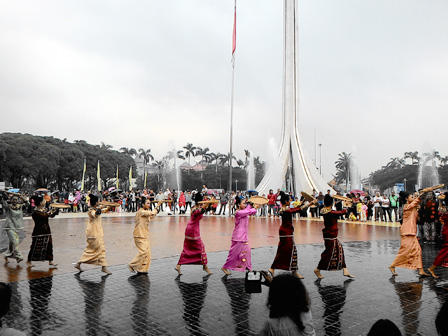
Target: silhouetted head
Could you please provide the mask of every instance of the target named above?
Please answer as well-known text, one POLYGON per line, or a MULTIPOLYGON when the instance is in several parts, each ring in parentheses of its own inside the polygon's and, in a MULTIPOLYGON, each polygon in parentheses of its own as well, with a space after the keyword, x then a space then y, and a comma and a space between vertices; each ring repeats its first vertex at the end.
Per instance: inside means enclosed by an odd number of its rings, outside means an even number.
POLYGON ((333 204, 333 199, 330 195, 326 194, 324 197, 324 205, 328 207, 328 206, 332 206, 333 204))
POLYGON ((374 323, 374 324, 371 328, 367 336, 400 336, 402 335, 398 327, 391 321, 387 319, 381 319, 374 323))
POLYGON ((287 273, 274 277, 270 285, 267 304, 270 311, 270 318, 289 317, 296 323, 300 330, 305 329, 300 319, 300 313, 309 311, 309 301, 307 292, 305 287, 301 280, 291 274, 287 273))
POLYGON ((290 195, 287 195, 285 192, 281 191, 280 194, 280 201, 282 205, 288 205, 290 202, 290 195))
POLYGON ((435 323, 438 334, 439 335, 444 336, 448 336, 448 301, 445 301, 445 302, 437 315, 435 323))
POLYGON ((35 206, 37 207, 41 206, 44 201, 44 198, 40 195, 34 195, 32 198, 34 201, 35 206))
POLYGON ((97 205, 98 201, 98 196, 91 194, 90 197, 90 205, 91 207, 95 207, 97 205))

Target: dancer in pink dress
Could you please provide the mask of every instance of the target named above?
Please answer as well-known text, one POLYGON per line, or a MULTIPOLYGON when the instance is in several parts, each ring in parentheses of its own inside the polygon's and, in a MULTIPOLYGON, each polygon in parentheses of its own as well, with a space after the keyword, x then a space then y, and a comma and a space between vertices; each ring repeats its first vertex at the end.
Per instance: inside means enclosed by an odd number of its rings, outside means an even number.
POLYGON ((203 270, 209 274, 212 274, 207 265, 207 257, 204 245, 200 236, 200 221, 208 206, 208 203, 203 203, 201 207, 197 202, 195 207, 191 213, 191 218, 187 225, 185 232, 185 237, 183 250, 178 263, 175 269, 182 276, 181 265, 189 264, 196 265, 203 265, 203 270))
POLYGON ((247 204, 245 199, 241 199, 237 198, 237 203, 236 205, 238 210, 235 215, 235 228, 232 235, 232 243, 226 263, 223 265, 222 270, 226 275, 230 275, 229 270, 244 272, 246 269, 250 270, 252 269, 251 262, 251 250, 248 239, 248 224, 249 216, 255 215, 257 212, 257 205, 253 208, 251 204, 247 204))

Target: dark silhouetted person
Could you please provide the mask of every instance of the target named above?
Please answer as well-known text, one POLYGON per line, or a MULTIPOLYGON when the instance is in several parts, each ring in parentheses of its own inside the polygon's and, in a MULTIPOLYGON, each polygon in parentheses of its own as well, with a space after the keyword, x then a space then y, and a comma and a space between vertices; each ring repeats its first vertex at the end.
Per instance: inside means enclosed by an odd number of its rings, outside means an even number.
POLYGON ((5 316, 7 314, 10 309, 10 305, 12 293, 11 287, 8 284, 4 283, 0 283, 0 335, 5 336, 25 336, 26 334, 20 331, 11 328, 7 328, 2 325, 2 323, 1 318, 5 316))
POLYGON ((397 326, 391 321, 387 319, 381 319, 377 321, 376 321, 371 328, 367 336, 401 336, 402 334, 397 326))
POLYGON ((438 335, 443 336, 448 336, 448 301, 446 301, 441 308, 436 318, 435 322, 438 335))

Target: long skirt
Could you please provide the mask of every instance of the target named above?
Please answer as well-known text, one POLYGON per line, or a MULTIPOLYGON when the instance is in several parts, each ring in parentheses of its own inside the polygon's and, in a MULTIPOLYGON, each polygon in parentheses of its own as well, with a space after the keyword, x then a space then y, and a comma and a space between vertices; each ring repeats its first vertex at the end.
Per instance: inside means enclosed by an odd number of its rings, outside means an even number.
POLYGON ((134 237, 135 244, 138 250, 138 252, 134 258, 128 265, 137 272, 144 273, 148 272, 151 262, 151 253, 150 242, 149 238, 138 237, 134 237))
POLYGON ((402 235, 401 238, 401 244, 397 255, 394 261, 391 265, 391 267, 399 267, 411 269, 415 270, 423 268, 422 259, 422 252, 421 247, 416 236, 412 235, 402 235))
POLYGON ((183 250, 180 257, 178 264, 181 265, 186 264, 203 265, 207 265, 207 257, 205 249, 205 246, 202 241, 201 237, 188 238, 190 237, 185 237, 183 250))
POLYGON ((95 264, 93 265, 107 266, 106 258, 105 253, 105 246, 104 242, 103 237, 96 238, 92 238, 88 237, 87 242, 88 244, 83 253, 78 263, 95 264))
POLYGON ((276 269, 292 271, 298 271, 297 258, 297 249, 292 236, 290 237, 280 237, 280 239, 276 255, 273 263, 271 267, 272 269, 276 269))
POLYGON ((433 265, 437 266, 448 267, 448 243, 443 243, 443 244, 438 254, 433 263, 433 265))
POLYGON ((47 260, 49 261, 53 261, 53 253, 52 236, 49 234, 45 235, 41 235, 32 237, 32 242, 28 256, 28 261, 43 261, 47 260))
POLYGON ((247 269, 252 271, 251 262, 251 250, 249 242, 237 241, 232 241, 231 248, 230 248, 228 257, 226 262, 223 266, 224 270, 225 269, 243 272, 247 269))
POLYGON ((321 255, 321 259, 317 267, 320 270, 332 271, 339 270, 346 268, 345 259, 344 253, 342 245, 337 238, 329 239, 324 237, 325 246, 325 250, 321 255))
POLYGON ((7 230, 2 230, 2 236, 4 236, 8 239, 1 239, 2 241, 2 246, 3 244, 8 248, 0 250, 2 252, 6 250, 5 257, 19 259, 23 259, 23 258, 19 250, 19 244, 21 240, 20 234, 24 235, 23 234, 23 230, 18 231, 16 230, 9 229, 7 230))

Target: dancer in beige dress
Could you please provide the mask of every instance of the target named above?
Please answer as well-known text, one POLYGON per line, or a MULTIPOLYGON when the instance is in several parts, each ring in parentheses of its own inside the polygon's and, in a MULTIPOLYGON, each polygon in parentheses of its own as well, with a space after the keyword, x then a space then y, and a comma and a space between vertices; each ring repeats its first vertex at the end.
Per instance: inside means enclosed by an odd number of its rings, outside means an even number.
MULTIPOLYGON (((401 244, 397 255, 393 263, 388 267, 393 275, 394 276, 399 275, 394 271, 397 266, 414 270, 418 270, 420 276, 430 276, 425 272, 424 272, 422 260, 422 251, 416 235, 417 233, 417 226, 418 206, 420 202, 420 198, 419 196, 415 196, 407 192, 402 191, 400 194, 400 204, 404 204, 403 209, 403 222, 400 229, 401 239, 401 244)), ((428 189, 423 189, 420 196, 424 194, 428 192, 428 189)))
POLYGON ((81 263, 97 265, 102 266, 101 271, 107 274, 112 274, 107 268, 107 264, 106 260, 103 228, 101 222, 101 214, 109 209, 109 207, 97 206, 98 201, 98 197, 94 195, 90 195, 90 203, 91 207, 88 211, 89 221, 87 225, 86 234, 87 242, 88 244, 83 253, 80 259, 74 267, 78 269, 81 273, 83 271, 81 268, 81 263))
POLYGON ((151 205, 151 201, 148 198, 143 205, 143 207, 138 210, 135 216, 135 228, 133 233, 135 244, 138 250, 138 252, 132 261, 127 265, 132 272, 136 272, 142 274, 147 274, 150 266, 151 260, 151 250, 149 236, 149 220, 153 218, 158 214, 161 203, 159 201, 157 206, 154 210, 150 211, 151 205))

